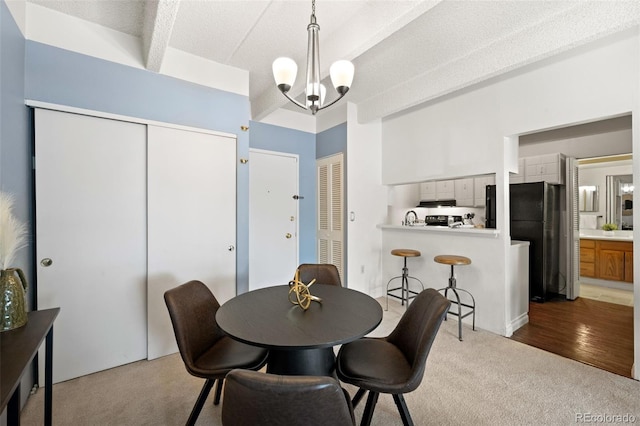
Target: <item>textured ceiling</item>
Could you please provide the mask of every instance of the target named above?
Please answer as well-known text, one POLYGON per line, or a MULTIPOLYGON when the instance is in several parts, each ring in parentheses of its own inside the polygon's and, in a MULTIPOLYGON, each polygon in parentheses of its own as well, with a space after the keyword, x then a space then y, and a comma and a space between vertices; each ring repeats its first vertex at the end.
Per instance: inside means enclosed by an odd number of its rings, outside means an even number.
MULTIPOLYGON (((639 23, 640 1, 561 1, 399 0, 317 0, 316 14, 320 29, 320 58, 323 78, 327 76, 330 64, 337 59, 351 59, 356 67, 355 80, 347 98, 358 105, 365 119, 379 118, 459 89, 598 38, 627 29, 639 23)), ((149 70, 158 72, 168 46, 223 64, 247 70, 250 76, 250 93, 253 119, 259 119, 280 107, 294 108, 274 87, 270 64, 278 56, 290 56, 299 64, 298 78, 291 92, 295 97, 302 92, 307 45, 306 29, 311 11, 311 1, 303 0, 26 0, 31 3, 53 9, 140 38, 149 70)))

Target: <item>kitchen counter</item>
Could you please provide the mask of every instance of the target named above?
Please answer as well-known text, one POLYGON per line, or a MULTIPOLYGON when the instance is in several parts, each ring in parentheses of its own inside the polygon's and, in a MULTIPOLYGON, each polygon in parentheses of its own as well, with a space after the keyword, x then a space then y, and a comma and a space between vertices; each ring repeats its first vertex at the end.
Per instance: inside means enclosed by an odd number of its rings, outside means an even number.
POLYGON ((629 230, 617 230, 612 233, 607 233, 602 230, 587 229, 585 230, 580 230, 579 238, 582 239, 605 240, 608 241, 633 241, 633 231, 629 230))
POLYGON ((413 232, 440 233, 445 233, 448 235, 459 235, 483 237, 488 237, 497 238, 500 232, 495 229, 462 227, 456 228, 451 228, 447 226, 427 226, 423 225, 413 226, 391 225, 378 225, 378 228, 385 230, 397 230, 413 232))

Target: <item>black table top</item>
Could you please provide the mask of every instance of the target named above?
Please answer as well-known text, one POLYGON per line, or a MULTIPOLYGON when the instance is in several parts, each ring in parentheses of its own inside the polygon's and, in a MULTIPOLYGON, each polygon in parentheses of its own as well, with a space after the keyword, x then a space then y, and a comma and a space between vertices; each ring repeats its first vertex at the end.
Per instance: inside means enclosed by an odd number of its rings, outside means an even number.
POLYGON ((1 332, 0 337, 0 412, 4 409, 14 391, 17 387, 25 370, 35 355, 44 340, 61 308, 53 308, 48 310, 32 311, 27 313, 28 317, 27 324, 21 327, 12 330, 1 332))
POLYGON ((322 303, 312 301, 310 307, 306 311, 290 302, 288 298, 289 286, 283 285, 255 290, 235 297, 220 307, 216 315, 217 324, 231 337, 242 342, 271 349, 287 350, 323 348, 349 342, 364 336, 377 327, 382 319, 382 308, 376 300, 365 294, 348 288, 326 285, 312 285, 309 289, 312 295, 322 298, 322 303))

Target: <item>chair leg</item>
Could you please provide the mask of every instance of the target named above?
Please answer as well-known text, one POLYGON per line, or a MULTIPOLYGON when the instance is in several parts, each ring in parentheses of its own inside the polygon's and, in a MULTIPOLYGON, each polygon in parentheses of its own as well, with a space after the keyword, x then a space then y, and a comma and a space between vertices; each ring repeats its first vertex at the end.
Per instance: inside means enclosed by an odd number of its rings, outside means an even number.
POLYGON ((214 405, 219 405, 220 400, 221 396, 222 388, 223 388, 224 378, 218 378, 217 381, 216 391, 214 401, 214 405))
POLYGON ((356 394, 352 400, 352 406, 355 408, 361 400, 364 395, 366 392, 366 390, 361 388, 360 387, 356 393, 356 394))
POLYGON ((214 384, 215 380, 211 379, 207 379, 194 406, 186 424, 187 426, 191 426, 195 425, 197 419, 209 394, 210 391, 214 384))
POLYGON ((407 406, 402 394, 393 394, 393 398, 399 411, 404 426, 412 426, 414 425, 407 406))
POLYGON ((379 393, 373 391, 369 391, 369 393, 360 426, 369 426, 371 422, 374 410, 378 399, 379 393))

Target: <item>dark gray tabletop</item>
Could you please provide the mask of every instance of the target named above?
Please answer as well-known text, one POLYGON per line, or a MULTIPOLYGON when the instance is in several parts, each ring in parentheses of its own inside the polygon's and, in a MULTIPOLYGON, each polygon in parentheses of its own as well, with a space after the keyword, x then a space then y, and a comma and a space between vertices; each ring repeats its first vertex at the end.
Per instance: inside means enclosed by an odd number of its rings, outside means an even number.
POLYGON ((245 343, 272 349, 287 350, 322 348, 330 347, 357 339, 367 334, 378 326, 382 318, 382 309, 378 302, 366 294, 347 288, 325 285, 311 285, 310 293, 323 299, 322 303, 313 301, 307 311, 291 303, 288 298, 289 286, 283 285, 255 290, 238 296, 230 300, 220 307, 215 317, 222 330, 235 339, 245 343))

